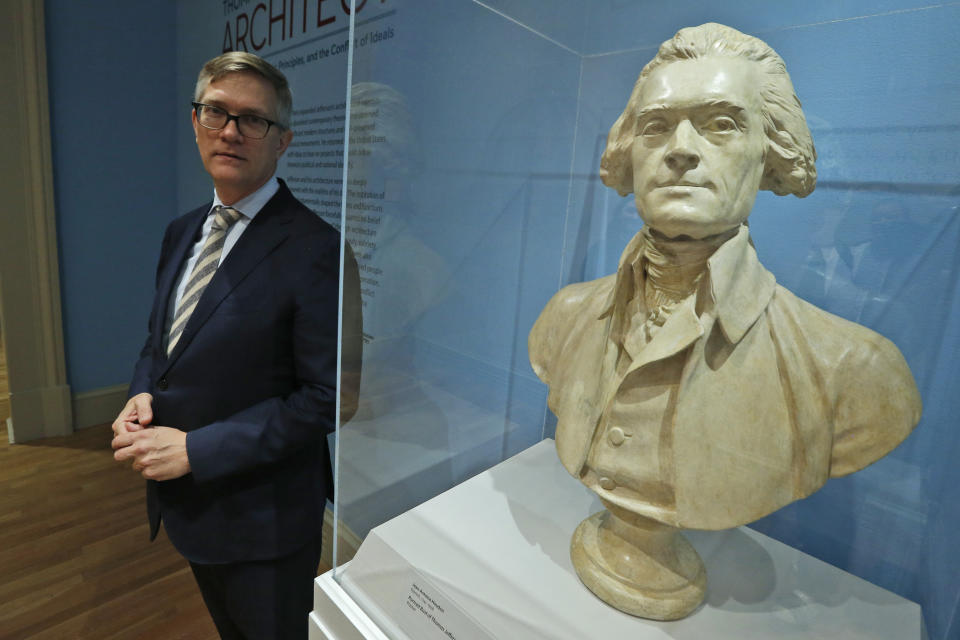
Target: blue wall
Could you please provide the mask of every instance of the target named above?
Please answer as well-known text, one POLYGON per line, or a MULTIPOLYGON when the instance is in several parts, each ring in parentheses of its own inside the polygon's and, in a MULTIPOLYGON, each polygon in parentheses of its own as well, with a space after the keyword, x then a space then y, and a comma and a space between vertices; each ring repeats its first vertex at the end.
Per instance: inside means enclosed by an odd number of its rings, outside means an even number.
POLYGON ((152 299, 154 271, 164 228, 176 214, 175 128, 186 123, 175 121, 175 4, 166 2, 133 3, 119 0, 84 3, 67 0, 45 1, 51 127, 61 284, 68 378, 74 393, 129 382, 132 366, 146 335, 146 321, 152 299))

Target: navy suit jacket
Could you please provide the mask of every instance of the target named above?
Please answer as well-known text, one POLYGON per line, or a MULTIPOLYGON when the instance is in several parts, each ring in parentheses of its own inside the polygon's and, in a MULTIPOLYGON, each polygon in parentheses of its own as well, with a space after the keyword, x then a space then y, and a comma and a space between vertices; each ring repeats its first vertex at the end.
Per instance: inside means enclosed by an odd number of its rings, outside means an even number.
MULTIPOLYGON (((185 430, 192 472, 176 480, 146 483, 151 540, 156 536, 161 519, 173 544, 189 561, 211 564, 275 558, 296 550, 321 530, 326 498, 332 498, 333 481, 326 437, 335 425, 340 234, 298 201, 281 180, 279 189, 248 226, 216 272, 202 296, 173 352, 167 357, 162 344, 167 308, 181 268, 209 210, 209 203, 171 222, 166 232, 161 250, 147 342, 135 367, 130 396, 143 392, 153 394, 153 424, 185 430)), ((344 362, 358 360, 360 331, 355 325, 345 332, 344 362)), ((359 286, 345 286, 345 307, 359 310, 359 286)), ((348 285, 357 282, 357 265, 349 252, 345 267, 348 285)))

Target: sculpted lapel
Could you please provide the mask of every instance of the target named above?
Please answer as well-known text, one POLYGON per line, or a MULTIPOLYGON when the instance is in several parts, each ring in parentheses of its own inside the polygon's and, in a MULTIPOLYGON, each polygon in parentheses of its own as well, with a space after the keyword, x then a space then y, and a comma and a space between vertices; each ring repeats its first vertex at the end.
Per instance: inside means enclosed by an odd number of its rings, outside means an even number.
POLYGON ((604 407, 612 396, 612 392, 605 392, 603 383, 616 372, 617 347, 607 340, 611 320, 609 316, 601 320, 589 319, 603 329, 570 336, 580 341, 580 345, 568 345, 579 355, 584 356, 580 359, 581 373, 558 371, 559 376, 570 377, 570 381, 559 379, 550 385, 548 404, 557 416, 556 442, 560 460, 571 474, 578 478, 586 460, 594 431, 581 428, 583 424, 596 424, 604 407))

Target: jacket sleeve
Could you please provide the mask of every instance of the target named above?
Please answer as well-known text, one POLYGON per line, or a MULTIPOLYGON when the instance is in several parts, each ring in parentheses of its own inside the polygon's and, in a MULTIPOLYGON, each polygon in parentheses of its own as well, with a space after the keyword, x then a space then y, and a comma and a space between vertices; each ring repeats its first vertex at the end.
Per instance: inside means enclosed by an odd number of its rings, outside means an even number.
POLYGON ((363 329, 361 290, 358 265, 349 243, 344 243, 346 248, 343 271, 341 326, 340 332, 341 336, 340 417, 341 425, 349 421, 358 410, 362 363, 363 329))

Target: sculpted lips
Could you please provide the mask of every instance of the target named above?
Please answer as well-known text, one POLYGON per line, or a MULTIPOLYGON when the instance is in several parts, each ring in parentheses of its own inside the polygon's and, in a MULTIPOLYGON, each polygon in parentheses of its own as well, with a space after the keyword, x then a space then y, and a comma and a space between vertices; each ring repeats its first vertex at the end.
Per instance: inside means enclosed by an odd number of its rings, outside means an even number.
POLYGON ((708 182, 702 183, 693 182, 685 180, 678 181, 668 181, 657 184, 657 188, 712 188, 712 183, 708 182))
POLYGON ((688 180, 668 180, 661 182, 657 182, 653 191, 661 193, 661 197, 680 197, 678 198, 692 197, 702 189, 710 191, 714 190, 714 185, 711 181, 700 182, 696 182, 688 180))

